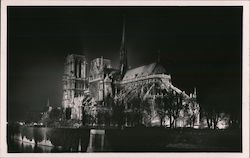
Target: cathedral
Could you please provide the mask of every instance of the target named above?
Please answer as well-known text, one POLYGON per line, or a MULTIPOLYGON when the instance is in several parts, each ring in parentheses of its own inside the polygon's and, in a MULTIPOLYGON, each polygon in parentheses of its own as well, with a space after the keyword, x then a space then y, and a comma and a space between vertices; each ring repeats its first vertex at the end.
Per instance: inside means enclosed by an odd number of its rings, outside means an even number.
POLYGON ((65 112, 66 119, 70 119, 81 120, 84 125, 116 125, 118 122, 112 122, 113 116, 117 115, 123 118, 122 124, 125 126, 134 126, 139 117, 140 123, 146 126, 157 126, 162 125, 170 127, 174 124, 175 127, 190 127, 199 128, 200 113, 199 106, 196 100, 197 96, 195 87, 194 92, 188 95, 183 91, 174 86, 171 81, 171 75, 167 74, 165 69, 158 61, 138 67, 129 69, 128 66, 127 53, 125 38, 125 24, 124 22, 123 27, 120 51, 120 61, 119 68, 115 68, 111 66, 111 60, 102 57, 94 59, 88 64, 84 55, 71 54, 67 56, 64 67, 63 84, 63 91, 62 106, 65 112), (165 103, 163 98, 170 98, 165 100, 165 103), (172 99, 168 96, 172 95, 172 99), (169 104, 169 100, 173 101, 169 104), (141 116, 137 116, 140 112, 141 116), (167 104, 170 106, 165 106, 167 104))

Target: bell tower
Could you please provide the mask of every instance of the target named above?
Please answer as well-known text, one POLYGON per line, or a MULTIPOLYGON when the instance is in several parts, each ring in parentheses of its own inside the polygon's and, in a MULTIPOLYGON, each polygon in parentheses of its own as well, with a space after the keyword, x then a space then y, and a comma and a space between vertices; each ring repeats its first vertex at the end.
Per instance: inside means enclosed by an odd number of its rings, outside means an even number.
POLYGON ((83 95, 88 86, 87 81, 88 81, 87 74, 87 62, 85 56, 81 55, 71 54, 67 56, 64 67, 63 84, 63 95, 62 104, 63 108, 66 108, 70 106, 70 104, 75 97, 78 97, 83 95))

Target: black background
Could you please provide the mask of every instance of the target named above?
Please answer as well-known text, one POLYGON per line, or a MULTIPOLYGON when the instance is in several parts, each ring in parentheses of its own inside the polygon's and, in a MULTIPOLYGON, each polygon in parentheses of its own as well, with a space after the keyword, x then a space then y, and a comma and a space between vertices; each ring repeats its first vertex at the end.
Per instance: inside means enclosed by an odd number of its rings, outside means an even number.
POLYGON ((198 98, 201 106, 220 106, 226 111, 241 111, 242 51, 242 7, 8 7, 8 95, 8 120, 11 121, 23 119, 27 113, 41 110, 49 98, 52 106, 61 106, 62 92, 62 80, 64 61, 67 54, 85 54, 89 61, 97 57, 103 56, 104 58, 111 59, 113 67, 118 67, 119 59, 119 49, 121 42, 123 15, 126 16, 126 43, 128 51, 128 61, 131 68, 157 61, 157 52, 160 50, 161 63, 171 75, 173 84, 180 89, 188 93, 193 92, 193 88, 197 87, 198 98))

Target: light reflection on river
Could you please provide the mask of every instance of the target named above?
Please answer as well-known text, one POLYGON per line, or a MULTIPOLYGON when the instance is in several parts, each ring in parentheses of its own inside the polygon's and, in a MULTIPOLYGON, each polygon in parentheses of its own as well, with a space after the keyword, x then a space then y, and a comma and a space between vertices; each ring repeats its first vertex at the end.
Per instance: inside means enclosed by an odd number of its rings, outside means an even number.
POLYGON ((14 140, 13 139, 8 142, 12 145, 9 145, 9 151, 15 153, 20 153, 18 152, 27 153, 43 153, 60 152, 64 152, 59 148, 52 147, 40 145, 36 145, 32 143, 22 142, 24 141, 14 140))
POLYGON ((35 153, 80 152, 84 153, 85 152, 208 152, 229 152, 242 152, 241 131, 238 129, 230 130, 190 129, 176 129, 154 128, 136 128, 114 129, 107 129, 103 130, 99 129, 87 129, 81 128, 75 129, 63 128, 25 127, 8 128, 8 152, 13 153, 35 153))
POLYGON ((15 153, 21 152, 28 153, 44 153, 67 152, 85 152, 104 151, 104 130, 97 130, 93 129, 89 130, 83 129, 65 129, 57 128, 59 129, 28 127, 18 127, 16 131, 13 128, 9 130, 8 141, 8 152, 15 153), (102 133, 99 132, 102 131, 102 133))

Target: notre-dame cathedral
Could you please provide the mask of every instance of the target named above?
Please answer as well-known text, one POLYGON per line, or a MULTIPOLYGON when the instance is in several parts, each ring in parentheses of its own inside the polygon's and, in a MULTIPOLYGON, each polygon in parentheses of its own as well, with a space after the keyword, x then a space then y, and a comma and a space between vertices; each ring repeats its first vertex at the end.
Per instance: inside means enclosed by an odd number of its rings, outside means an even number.
POLYGON ((111 102, 116 103, 115 106, 122 106, 124 114, 124 126, 133 126, 133 117, 132 113, 137 113, 142 112, 138 109, 148 106, 149 112, 141 118, 141 123, 147 126, 153 126, 162 125, 163 121, 165 126, 170 126, 172 120, 175 120, 175 127, 199 127, 200 114, 199 109, 199 105, 196 100, 197 97, 196 90, 189 95, 174 86, 171 81, 171 75, 166 74, 166 70, 159 62, 155 62, 131 69, 128 68, 127 52, 125 38, 125 22, 123 27, 120 51, 120 63, 119 68, 113 68, 111 65, 111 60, 102 57, 94 59, 88 64, 84 55, 71 54, 67 56, 65 63, 65 68, 63 78, 63 93, 62 106, 65 111, 67 119, 73 119, 85 121, 86 124, 105 124, 105 121, 101 123, 99 115, 105 113, 109 114, 104 118, 111 117, 114 106, 110 106, 111 102), (171 105, 175 110, 168 109, 162 110, 158 108, 160 103, 157 98, 163 98, 169 94, 170 91, 175 96, 179 96, 176 100, 175 104, 171 105), (147 105, 136 102, 136 98, 138 98, 142 101, 147 103, 147 105), (161 112, 169 114, 161 118, 161 112), (140 104, 139 108, 135 108, 133 104, 140 104), (92 118, 87 120, 86 116, 90 116, 92 118), (174 108, 178 106, 182 108, 174 108))

